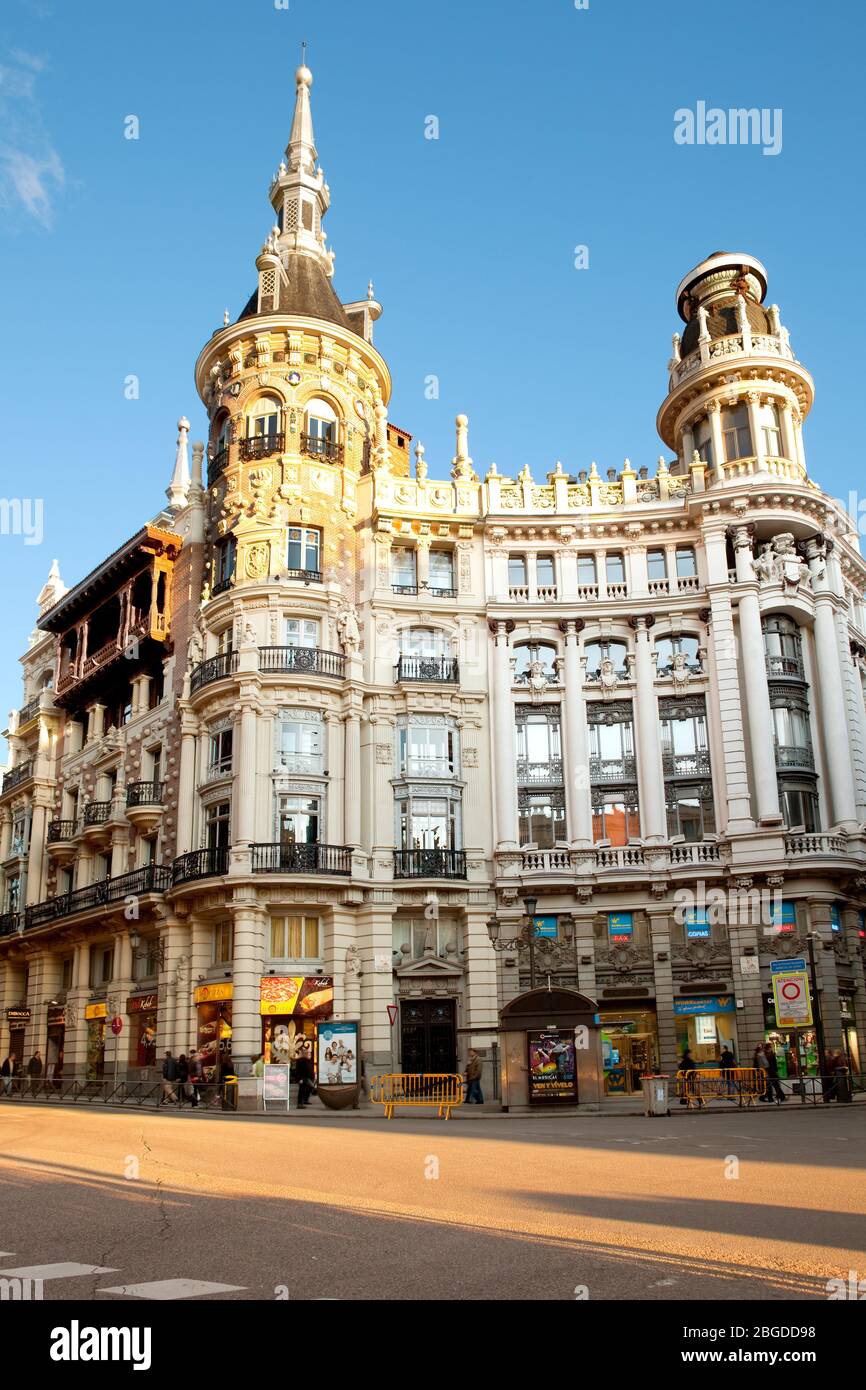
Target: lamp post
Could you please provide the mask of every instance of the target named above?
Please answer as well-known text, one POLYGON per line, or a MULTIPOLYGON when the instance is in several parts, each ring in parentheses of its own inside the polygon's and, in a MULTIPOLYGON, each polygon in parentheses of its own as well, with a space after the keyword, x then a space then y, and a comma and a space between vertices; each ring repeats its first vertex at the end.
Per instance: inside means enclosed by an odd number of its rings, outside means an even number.
MULTIPOLYGON (((495 917, 489 919, 487 929, 491 944, 496 951, 514 951, 524 947, 528 948, 529 956, 530 990, 536 988, 536 977, 537 943, 541 940, 535 924, 537 898, 531 894, 523 898, 524 910, 524 919, 514 938, 502 939, 500 923, 495 917)), ((550 963, 562 964, 567 958, 567 953, 573 947, 574 939, 570 929, 572 920, 569 914, 563 914, 558 923, 563 929, 562 941, 549 942, 545 940, 543 950, 550 963)))

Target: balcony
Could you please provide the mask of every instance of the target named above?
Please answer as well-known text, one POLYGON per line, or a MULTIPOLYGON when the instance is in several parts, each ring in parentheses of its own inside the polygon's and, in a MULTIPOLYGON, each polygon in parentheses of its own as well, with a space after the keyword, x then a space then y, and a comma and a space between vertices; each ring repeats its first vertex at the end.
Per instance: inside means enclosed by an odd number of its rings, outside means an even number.
POLYGON ((49 822, 47 830, 47 845, 67 843, 72 840, 76 833, 76 822, 73 818, 64 820, 56 820, 49 822))
POLYGON ((171 871, 166 865, 150 864, 114 878, 106 878, 86 886, 30 906, 25 911, 25 927, 31 929, 85 911, 92 911, 123 902, 129 895, 140 896, 150 893, 164 893, 171 885, 171 871))
POLYGON ((429 584, 425 587, 425 591, 430 597, 444 599, 453 599, 457 597, 458 592, 455 588, 435 586, 429 584))
POLYGON ((162 805, 164 798, 165 783, 161 781, 141 781, 128 784, 126 801, 127 807, 162 805))
POLYGON ((308 456, 323 459, 330 462, 342 462, 343 456, 343 445, 334 440, 314 436, 301 432, 301 452, 308 456))
POLYGON ((259 647, 259 668, 262 673, 284 673, 323 676, 341 679, 345 677, 346 658, 342 653, 311 647, 288 645, 259 647))
POLYGON ((32 777, 33 773, 33 762, 29 759, 16 765, 4 775, 0 794, 5 794, 32 777))
POLYGON ((21 918, 21 913, 15 911, 0 914, 0 938, 13 934, 19 930, 21 918))
POLYGON ((252 871, 259 873, 320 874, 349 875, 351 871, 352 850, 348 847, 314 843, 295 843, 279 844, 256 843, 252 845, 252 871))
POLYGON ((771 678, 793 678, 801 681, 805 679, 802 661, 799 658, 767 654, 765 659, 767 676, 771 678))
POLYGON ((517 779, 519 783, 561 784, 563 776, 563 765, 561 759, 553 759, 543 762, 532 761, 525 759, 518 759, 516 765, 517 779))
POLYGON ((440 848, 422 848, 394 852, 394 878, 433 878, 466 879, 466 854, 462 851, 440 848))
POLYGON ((620 758, 606 759, 595 757, 590 757, 590 779, 592 784, 598 784, 628 782, 636 782, 636 761, 634 756, 625 756, 620 758))
POLYGON ((235 672, 237 665, 237 653, 231 650, 216 655, 203 661, 193 668, 190 677, 190 694, 194 693, 205 686, 219 680, 226 678, 235 672))
POLYGON ((811 860, 817 857, 844 855, 847 849, 847 836, 840 832, 805 832, 795 833, 785 832, 785 852, 787 858, 811 860))
POLYGON ((285 442, 285 436, 283 432, 257 435, 241 440, 239 445, 240 457, 242 461, 252 461, 264 459, 284 450, 285 442))
POLYGON ((815 767, 814 756, 811 747, 794 746, 777 744, 775 750, 777 770, 796 770, 814 772, 815 767))
POLYGON ((391 587, 394 594, 400 596, 417 596, 419 592, 418 584, 413 583, 409 584, 397 583, 392 583, 391 587))
POLYGON ((91 801, 84 809, 82 822, 84 829, 104 825, 110 818, 112 804, 111 800, 91 801))
POLYGON ((395 668, 395 682, 410 681, 445 683, 459 683, 459 670, 457 658, 441 656, 401 655, 395 668))
POLYGON ((216 582, 211 591, 211 596, 215 597, 230 590, 234 584, 234 574, 229 576, 216 582))
POLYGON ((18 712, 18 721, 17 725, 18 731, 26 724, 36 717, 40 709, 40 696, 37 696, 25 704, 18 712))
POLYGON ((606 586, 608 599, 625 599, 628 595, 628 590, 627 583, 623 581, 608 581, 606 586))
POLYGON ((301 580, 305 585, 322 582, 322 574, 320 570, 300 569, 289 569, 285 571, 285 578, 289 580, 301 580))
POLYGON ((228 446, 226 445, 214 453, 212 457, 209 461, 209 482, 215 480, 224 470, 228 462, 229 452, 228 446))
POLYGON ((172 882, 174 886, 191 881, 213 876, 225 874, 228 870, 229 846, 215 846, 183 854, 174 860, 172 866, 172 882))
POLYGON ((662 759, 664 776, 672 778, 693 778, 699 776, 708 776, 710 772, 710 762, 708 750, 698 750, 694 752, 679 754, 663 752, 662 759))

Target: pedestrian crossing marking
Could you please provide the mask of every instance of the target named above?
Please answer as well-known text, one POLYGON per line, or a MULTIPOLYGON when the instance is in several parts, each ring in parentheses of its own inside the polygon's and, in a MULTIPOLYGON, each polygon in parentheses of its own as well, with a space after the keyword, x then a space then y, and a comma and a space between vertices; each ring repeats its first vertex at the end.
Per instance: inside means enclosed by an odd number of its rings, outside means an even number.
POLYGON ((183 1278, 175 1278, 156 1281, 102 1288, 97 1289, 96 1293, 106 1293, 160 1301, 178 1300, 219 1294, 245 1291, 245 1286, 236 1286, 183 1278))

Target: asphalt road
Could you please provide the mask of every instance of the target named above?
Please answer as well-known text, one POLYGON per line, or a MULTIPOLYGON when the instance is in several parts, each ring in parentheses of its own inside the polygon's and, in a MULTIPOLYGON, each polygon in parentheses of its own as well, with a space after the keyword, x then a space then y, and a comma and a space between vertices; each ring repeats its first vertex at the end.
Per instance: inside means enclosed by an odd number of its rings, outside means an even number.
POLYGON ((591 1299, 826 1300, 828 1278, 866 1275, 866 1107, 658 1118, 478 1117, 472 1124, 425 1118, 342 1117, 311 1112, 289 1119, 85 1112, 0 1105, 0 1277, 42 1278, 45 1299, 217 1298, 222 1299, 572 1299, 584 1287, 591 1299))

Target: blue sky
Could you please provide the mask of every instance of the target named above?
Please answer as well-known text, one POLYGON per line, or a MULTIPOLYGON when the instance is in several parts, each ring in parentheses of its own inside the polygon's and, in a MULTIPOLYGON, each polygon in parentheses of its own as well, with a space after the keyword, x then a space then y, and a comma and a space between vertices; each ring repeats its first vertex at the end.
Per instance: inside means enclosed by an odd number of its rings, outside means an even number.
POLYGON ((255 285, 254 259, 271 223, 266 189, 288 137, 300 40, 308 40, 316 138, 333 199, 326 225, 336 256, 335 288, 344 300, 363 297, 370 277, 385 310, 375 340, 395 376, 390 418, 423 440, 432 474, 445 476, 454 450, 454 414, 467 412, 475 467, 513 473, 528 462, 539 478, 560 458, 567 469, 652 464, 661 450, 653 422, 665 388, 677 282, 712 249, 745 250, 763 259, 796 353, 816 377, 817 401, 806 434, 810 473, 843 499, 861 486, 861 443, 852 432, 863 399, 862 152, 862 10, 788 0, 728 0, 723 9, 681 1, 594 0, 582 11, 570 0, 360 4, 338 0, 151 0, 145 5, 103 0, 4 0, 0 45, 0 256, 3 269, 3 496, 44 499, 44 540, 37 546, 0 534, 0 580, 6 599, 0 637, 0 710, 20 704, 16 660, 34 623, 34 600, 55 554, 70 585, 158 510, 170 475, 178 415, 187 413, 196 439, 206 425, 191 379, 195 357, 228 306, 235 316, 255 285), (701 100, 709 105, 782 108, 782 153, 765 157, 759 147, 676 145, 673 113, 701 100), (123 139, 128 114, 140 119, 140 140, 123 139), (589 247, 589 269, 574 269, 574 247, 589 247), (128 374, 140 379, 139 400, 123 397, 128 374), (425 378, 439 376, 439 400, 425 398, 425 378), (439 118, 439 140, 423 138, 429 115, 439 118))

